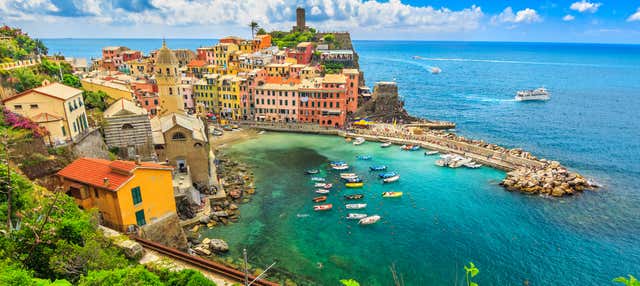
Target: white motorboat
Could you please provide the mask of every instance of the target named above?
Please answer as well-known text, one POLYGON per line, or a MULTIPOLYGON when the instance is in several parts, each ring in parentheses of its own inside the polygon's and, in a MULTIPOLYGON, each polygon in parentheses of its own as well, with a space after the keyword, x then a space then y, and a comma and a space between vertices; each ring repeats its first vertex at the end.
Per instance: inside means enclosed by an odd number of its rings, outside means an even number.
POLYGON ((343 165, 336 165, 332 166, 332 169, 337 170, 346 170, 350 168, 349 165, 345 164, 341 164, 343 165))
POLYGON ((359 213, 349 213, 346 218, 346 219, 355 220, 359 220, 367 217, 367 214, 359 213))
POLYGON ((356 178, 359 176, 355 173, 340 173, 341 180, 342 179, 349 179, 356 178))
POLYGON ((355 145, 360 145, 364 143, 365 143, 366 140, 365 139, 361 137, 357 137, 357 139, 356 137, 352 144, 355 145))
POLYGON ((438 67, 431 67, 430 70, 431 73, 434 74, 439 74, 442 70, 438 67))
POLYGON ((373 215, 359 220, 359 224, 362 225, 367 225, 374 224, 380 220, 382 218, 378 215, 373 215))
POLYGON ((439 154, 439 151, 427 151, 426 150, 425 155, 430 156, 439 154))
POLYGON ((361 203, 363 204, 346 204, 345 207, 347 209, 361 209, 366 208, 367 204, 361 203))
POLYGON ((322 194, 326 194, 330 193, 330 190, 324 189, 319 189, 315 190, 315 193, 322 194))
POLYGON ((262 130, 263 131, 258 132, 259 135, 265 134, 266 131, 262 130))
POLYGON ((527 90, 519 91, 516 93, 515 100, 518 101, 542 101, 549 100, 550 98, 550 94, 547 89, 543 88, 538 88, 534 90, 527 90))
POLYGON ((470 163, 464 164, 465 167, 475 169, 482 167, 483 165, 478 163, 472 162, 468 162, 470 163))
POLYGON ((388 178, 383 179, 383 182, 386 183, 391 183, 399 180, 400 178, 400 176, 398 175, 393 176, 388 178))
POLYGON ((315 187, 319 188, 323 188, 327 185, 326 183, 318 182, 319 183, 315 183, 314 186, 315 187))
POLYGON ((385 142, 381 144, 380 147, 382 148, 386 148, 391 146, 393 144, 390 142, 385 142))

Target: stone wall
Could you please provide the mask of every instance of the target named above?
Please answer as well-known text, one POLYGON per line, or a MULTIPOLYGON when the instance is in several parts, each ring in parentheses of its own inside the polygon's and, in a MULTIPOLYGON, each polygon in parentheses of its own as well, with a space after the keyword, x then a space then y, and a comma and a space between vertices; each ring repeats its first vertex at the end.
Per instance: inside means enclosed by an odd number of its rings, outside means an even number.
POLYGON ((98 129, 94 129, 81 140, 72 147, 73 153, 78 157, 87 157, 96 158, 109 159, 109 152, 101 134, 98 129))

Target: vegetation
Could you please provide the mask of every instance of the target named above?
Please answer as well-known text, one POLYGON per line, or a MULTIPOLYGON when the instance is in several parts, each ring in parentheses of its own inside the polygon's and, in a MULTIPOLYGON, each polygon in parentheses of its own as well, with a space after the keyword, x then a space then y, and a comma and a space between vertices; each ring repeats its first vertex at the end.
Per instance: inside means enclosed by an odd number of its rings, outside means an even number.
POLYGON ((632 275, 628 275, 629 278, 628 279, 624 277, 618 277, 612 280, 615 282, 623 284, 626 286, 640 286, 640 281, 632 275))
POLYGON ((272 39, 272 43, 276 45, 281 48, 288 47, 290 48, 295 47, 302 42, 312 41, 315 35, 316 34, 310 31, 300 32, 291 32, 275 31, 271 33, 272 39))
POLYGON ((265 29, 263 28, 259 28, 256 34, 259 35, 266 35, 267 33, 265 29))
POLYGON ((323 69, 326 74, 337 74, 341 72, 344 67, 344 64, 337 62, 325 62, 322 66, 323 69))
POLYGON ((94 109, 94 108, 98 109, 102 111, 106 110, 107 106, 106 100, 108 96, 105 92, 101 91, 93 92, 95 91, 84 91, 83 94, 84 103, 88 109, 94 109))
POLYGON ((340 280, 340 283, 345 286, 360 286, 360 285, 356 280, 352 279, 344 279, 340 280))
POLYGON ((20 92, 40 86, 46 80, 51 80, 51 77, 39 73, 30 67, 19 68, 13 69, 9 71, 4 71, 0 79, 3 83, 3 85, 7 84, 6 85, 16 90, 16 92, 20 92))
POLYGON ((255 36, 255 33, 258 29, 259 28, 259 24, 257 22, 253 21, 249 24, 250 30, 251 28, 252 40, 255 36))
POLYGON ((47 49, 43 42, 37 39, 32 39, 26 34, 22 33, 19 29, 4 26, 0 28, 0 36, 5 37, 9 37, 12 39, 0 41, 0 62, 10 62, 18 60, 23 60, 38 55, 47 55, 47 49))
POLYGON ((478 284, 477 283, 472 281, 472 278, 476 276, 479 272, 479 271, 478 267, 477 269, 473 262, 470 262, 468 266, 465 265, 464 267, 466 274, 466 280, 467 286, 478 286, 478 284))

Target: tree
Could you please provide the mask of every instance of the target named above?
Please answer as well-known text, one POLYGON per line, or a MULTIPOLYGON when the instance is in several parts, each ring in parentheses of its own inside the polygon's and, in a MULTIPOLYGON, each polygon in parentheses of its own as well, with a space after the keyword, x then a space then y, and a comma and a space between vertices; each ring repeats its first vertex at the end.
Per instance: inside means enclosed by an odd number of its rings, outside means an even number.
POLYGON ((108 96, 105 92, 101 91, 93 92, 95 91, 84 91, 83 94, 83 98, 85 103, 88 108, 92 109, 96 108, 103 111, 107 108, 106 100, 108 96))
POLYGON ((257 35, 266 35, 267 33, 265 29, 263 28, 259 28, 257 32, 257 35))
POLYGON ((81 87, 81 83, 79 78, 75 75, 71 74, 64 74, 63 77, 62 83, 68 86, 79 88, 81 87))
POLYGON ((251 28, 252 40, 254 37, 255 31, 258 29, 259 25, 257 22, 253 21, 252 21, 249 26, 251 28))
POLYGON ((25 67, 27 68, 19 68, 11 70, 9 74, 9 79, 8 81, 11 85, 17 92, 21 92, 30 89, 40 86, 45 79, 48 79, 48 77, 35 73, 31 68, 25 67))
POLYGON ((163 286, 164 285, 160 280, 158 276, 147 270, 142 266, 137 266, 112 270, 90 271, 89 274, 81 279, 78 285, 83 286, 118 285, 144 286, 151 285, 163 286))

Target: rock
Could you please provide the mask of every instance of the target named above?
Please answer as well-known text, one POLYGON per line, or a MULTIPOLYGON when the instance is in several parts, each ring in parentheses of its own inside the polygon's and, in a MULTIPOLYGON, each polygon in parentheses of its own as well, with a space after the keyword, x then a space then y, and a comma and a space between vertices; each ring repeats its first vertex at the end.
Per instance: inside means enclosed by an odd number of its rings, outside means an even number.
POLYGON ((555 197, 560 197, 564 195, 565 193, 564 189, 563 189, 560 187, 556 187, 552 189, 551 195, 555 197))
POLYGON ((202 240, 202 244, 207 245, 209 245, 211 240, 209 238, 205 238, 202 240))
POLYGON ((142 246, 137 242, 132 240, 127 239, 121 241, 117 243, 118 247, 122 249, 126 257, 133 260, 139 260, 144 254, 144 250, 142 246))
POLYGON ((200 226, 201 225, 196 225, 190 230, 195 233, 196 232, 199 230, 200 226))
POLYGON ((199 221, 200 223, 204 224, 208 224, 210 222, 210 218, 208 216, 204 216, 200 218, 199 221))
POLYGON ((230 215, 225 211, 215 211, 217 212, 213 212, 211 215, 219 218, 223 217, 227 217, 230 215))
POLYGON ((210 256, 211 255, 211 251, 201 246, 198 246, 194 248, 194 251, 198 254, 206 256, 210 256))
POLYGON ((216 252, 220 252, 222 253, 227 252, 229 251, 229 247, 227 243, 224 240, 220 239, 211 239, 209 245, 210 245, 210 249, 216 252))
POLYGON ((238 208, 239 207, 235 204, 230 204, 229 207, 230 210, 237 210, 238 208))

